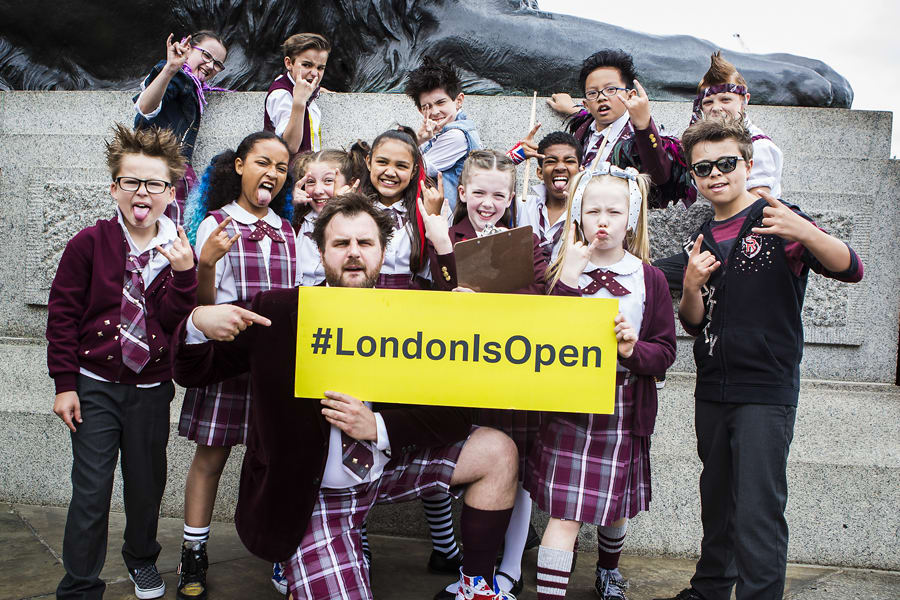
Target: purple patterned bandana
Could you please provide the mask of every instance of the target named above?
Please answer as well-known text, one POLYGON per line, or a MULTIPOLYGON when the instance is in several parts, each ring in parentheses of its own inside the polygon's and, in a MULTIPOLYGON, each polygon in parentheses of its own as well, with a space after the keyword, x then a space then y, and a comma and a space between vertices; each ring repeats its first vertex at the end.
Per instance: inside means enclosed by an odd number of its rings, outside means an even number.
MULTIPOLYGON (((742 85, 731 83, 726 83, 717 85, 711 86, 699 92, 693 103, 693 110, 690 125, 692 125, 698 121, 703 119, 702 106, 703 99, 708 96, 721 93, 736 93, 744 98, 748 92, 746 87, 742 85)), ((746 103, 746 99, 741 101, 746 103)))
POLYGON ((205 92, 213 91, 232 92, 232 90, 219 87, 210 86, 205 82, 200 80, 199 78, 186 63, 182 65, 182 71, 189 76, 195 85, 195 90, 197 94, 199 107, 201 115, 202 115, 204 108, 208 101, 205 97, 205 92))

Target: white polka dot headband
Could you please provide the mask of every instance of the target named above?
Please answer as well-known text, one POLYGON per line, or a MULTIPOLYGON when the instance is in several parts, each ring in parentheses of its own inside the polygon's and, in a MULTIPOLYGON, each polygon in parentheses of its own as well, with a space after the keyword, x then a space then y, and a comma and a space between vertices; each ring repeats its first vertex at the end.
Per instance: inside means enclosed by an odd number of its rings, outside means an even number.
POLYGON ((585 189, 592 179, 597 176, 608 175, 627 180, 629 191, 629 204, 628 227, 632 232, 636 232, 639 217, 643 200, 637 181, 638 171, 631 167, 622 169, 607 162, 600 162, 589 171, 586 171, 582 176, 575 190, 572 202, 572 210, 573 220, 581 221, 582 200, 585 189))

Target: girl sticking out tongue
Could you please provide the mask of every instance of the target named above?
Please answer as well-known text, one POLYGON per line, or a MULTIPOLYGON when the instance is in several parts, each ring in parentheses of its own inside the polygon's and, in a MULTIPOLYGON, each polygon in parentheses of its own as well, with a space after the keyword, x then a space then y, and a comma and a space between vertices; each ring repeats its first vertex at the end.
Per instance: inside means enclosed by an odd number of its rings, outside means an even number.
MULTIPOLYGON (((234 151, 228 150, 214 157, 195 193, 190 196, 185 216, 189 235, 198 256, 198 301, 202 304, 231 303, 248 308, 257 292, 297 286, 296 237, 290 224, 292 205, 290 194, 293 184, 288 172, 289 152, 284 142, 272 132, 259 132, 247 136, 234 151)), ((247 443, 250 379, 244 374, 207 387, 187 389, 179 423, 179 433, 196 443, 195 454, 187 476, 184 503, 186 540, 182 551, 203 563, 206 559, 206 545, 220 476, 233 446, 247 443)), ((205 573, 203 569, 194 580, 182 579, 182 587, 205 588, 205 573)))

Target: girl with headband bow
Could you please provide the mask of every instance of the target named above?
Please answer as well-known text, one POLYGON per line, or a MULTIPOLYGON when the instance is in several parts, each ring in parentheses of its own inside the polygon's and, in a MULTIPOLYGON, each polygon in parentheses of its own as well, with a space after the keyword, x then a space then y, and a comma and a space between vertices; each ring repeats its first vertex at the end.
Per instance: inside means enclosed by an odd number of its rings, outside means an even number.
POLYGON ((649 264, 647 201, 649 177, 602 162, 592 170, 580 172, 571 183, 564 236, 567 241, 550 267, 548 280, 551 291, 566 289, 588 298, 611 298, 619 301, 619 313, 610 325, 615 329, 618 354, 615 411, 613 415, 546 413, 525 474, 525 486, 539 507, 551 515, 541 543, 538 558, 537 591, 539 600, 563 597, 573 563, 576 539, 582 522, 598 525, 599 553, 597 591, 603 599, 624 597, 625 581, 617 569, 629 518, 648 508, 651 496, 649 450, 657 412, 656 376, 662 376, 675 359, 675 329, 671 300, 663 273, 649 264))
POLYGON ((187 197, 197 182, 197 176, 191 165, 192 157, 202 114, 207 103, 206 91, 225 91, 208 83, 224 69, 227 52, 223 39, 212 31, 202 30, 178 41, 170 34, 166 42, 166 59, 158 62, 141 84, 141 92, 133 98, 135 112, 134 129, 143 129, 152 126, 171 129, 181 144, 181 152, 188 162, 185 174, 176 186, 176 202, 170 204, 166 214, 180 227, 183 223, 183 213, 187 197))

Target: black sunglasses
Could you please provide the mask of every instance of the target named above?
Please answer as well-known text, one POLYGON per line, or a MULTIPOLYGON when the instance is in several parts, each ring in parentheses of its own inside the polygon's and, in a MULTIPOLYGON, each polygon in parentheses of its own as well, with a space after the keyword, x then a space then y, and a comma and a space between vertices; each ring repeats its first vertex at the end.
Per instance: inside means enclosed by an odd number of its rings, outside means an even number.
POLYGON ((735 170, 738 161, 743 161, 743 157, 731 156, 725 156, 713 161, 700 161, 691 165, 691 169, 698 177, 706 177, 710 175, 714 166, 723 174, 729 173, 735 170))

